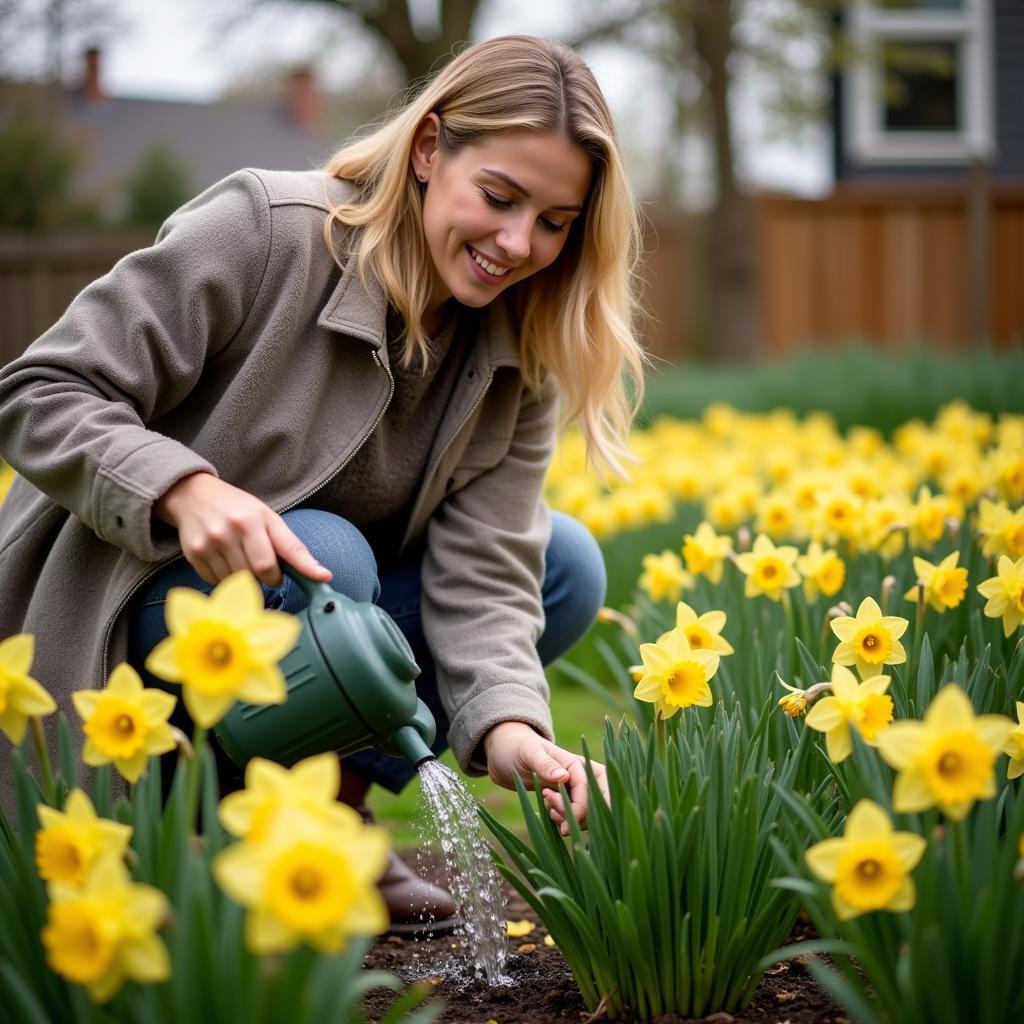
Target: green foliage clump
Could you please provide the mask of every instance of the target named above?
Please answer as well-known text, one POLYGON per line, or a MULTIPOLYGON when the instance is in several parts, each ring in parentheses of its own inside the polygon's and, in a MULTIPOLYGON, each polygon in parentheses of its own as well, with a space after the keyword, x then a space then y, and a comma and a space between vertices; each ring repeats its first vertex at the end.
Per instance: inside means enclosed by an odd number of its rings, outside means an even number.
POLYGON ((55 129, 32 103, 25 101, 16 107, 8 118, 0 124, 0 228, 34 232, 67 226, 94 223, 98 218, 98 209, 90 201, 75 198, 73 192, 74 178, 81 160, 79 150, 55 129))
MULTIPOLYGON (((509 861, 498 866, 540 917, 568 962, 587 1006, 614 1019, 628 1010, 646 1019, 672 1012, 688 1017, 741 1010, 749 1003, 761 977, 760 961, 788 936, 801 904, 794 894, 770 885, 781 866, 770 838, 805 846, 798 817, 780 833, 779 818, 788 812, 772 782, 790 791, 810 745, 805 738, 779 763, 771 761, 766 740, 768 706, 753 727, 738 706, 729 712, 721 702, 712 712, 660 720, 647 731, 626 723, 606 726, 604 748, 611 805, 597 797, 593 775, 586 837, 570 815, 570 838, 567 846, 538 796, 535 808, 520 783, 519 792, 530 840, 529 846, 483 811, 485 821, 506 849, 509 861)), ((811 805, 820 804, 821 790, 811 795, 811 805)))
POLYGON ((194 192, 188 167, 165 145, 156 143, 146 151, 127 181, 125 188, 126 209, 124 216, 125 222, 134 225, 157 226, 192 196, 194 192))

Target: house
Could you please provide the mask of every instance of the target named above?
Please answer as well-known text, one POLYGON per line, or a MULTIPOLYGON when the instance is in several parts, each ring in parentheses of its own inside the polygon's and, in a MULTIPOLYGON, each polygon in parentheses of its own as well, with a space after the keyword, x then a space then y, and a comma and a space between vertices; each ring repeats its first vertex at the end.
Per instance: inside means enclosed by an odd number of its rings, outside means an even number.
POLYGON ((855 56, 833 80, 833 140, 835 187, 832 196, 813 201, 768 196, 759 201, 759 286, 763 335, 769 352, 864 338, 895 350, 916 344, 956 349, 986 343, 1001 347, 1024 341, 1024 26, 1024 5, 1018 0, 848 0, 837 19, 855 56))
POLYGON ((35 83, 5 83, 0 90, 0 118, 19 101, 29 98, 62 135, 75 143, 81 157, 73 188, 81 198, 99 199, 105 219, 118 220, 124 208, 122 188, 142 159, 157 145, 179 160, 195 193, 242 166, 254 166, 273 169, 305 169, 321 163, 361 122, 376 116, 384 100, 378 96, 346 97, 343 105, 319 94, 312 73, 306 68, 289 73, 281 89, 267 95, 237 95, 212 103, 114 97, 103 91, 101 50, 92 47, 83 56, 83 71, 78 85, 56 89, 35 83))
POLYGON ((879 180, 964 180, 971 165, 982 165, 994 180, 1024 180, 1024 7, 1018 0, 910 0, 883 4, 854 0, 845 11, 844 25, 856 53, 879 54, 879 59, 853 61, 838 79, 834 93, 835 177, 840 182, 879 180))

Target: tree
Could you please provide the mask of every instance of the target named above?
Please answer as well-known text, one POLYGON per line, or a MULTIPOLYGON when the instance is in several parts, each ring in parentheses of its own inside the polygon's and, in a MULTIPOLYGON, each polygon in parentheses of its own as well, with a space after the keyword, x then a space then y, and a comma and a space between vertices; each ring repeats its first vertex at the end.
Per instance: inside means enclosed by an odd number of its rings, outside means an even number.
POLYGON ((96 46, 120 29, 123 23, 115 11, 114 0, 0 0, 0 77, 21 77, 58 82, 62 81, 68 60, 77 58, 88 45, 96 46))
POLYGON ((436 5, 436 16, 429 25, 413 17, 410 3, 405 0, 304 0, 295 0, 302 4, 333 8, 353 18, 391 52, 401 69, 406 83, 415 83, 450 60, 456 46, 470 39, 473 21, 482 5, 481 0, 441 0, 436 5))
POLYGON ((80 157, 74 145, 53 131, 48 122, 28 100, 23 100, 0 126, 0 227, 28 231, 46 230, 74 224, 91 223, 99 217, 94 205, 87 201, 73 199, 72 184, 80 157))

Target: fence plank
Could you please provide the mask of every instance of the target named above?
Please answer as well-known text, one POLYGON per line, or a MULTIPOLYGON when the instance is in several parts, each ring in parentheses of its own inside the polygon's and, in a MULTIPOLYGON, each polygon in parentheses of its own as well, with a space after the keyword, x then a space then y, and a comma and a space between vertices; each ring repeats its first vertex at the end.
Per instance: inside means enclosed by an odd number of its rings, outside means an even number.
POLYGON ((756 202, 760 246, 759 289, 766 352, 785 352, 810 341, 825 348, 855 336, 895 351, 920 340, 947 349, 972 347, 987 339, 1000 347, 1024 342, 1024 188, 999 185, 991 189, 991 223, 988 339, 968 337, 969 289, 966 191, 952 185, 913 187, 904 185, 845 188, 823 200, 803 200, 785 196, 759 196, 756 202))

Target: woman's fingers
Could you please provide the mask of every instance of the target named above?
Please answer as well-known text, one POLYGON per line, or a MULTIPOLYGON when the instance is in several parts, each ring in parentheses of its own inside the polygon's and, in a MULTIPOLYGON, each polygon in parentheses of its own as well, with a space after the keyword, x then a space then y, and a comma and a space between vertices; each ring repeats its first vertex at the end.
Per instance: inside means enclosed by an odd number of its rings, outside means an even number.
MULTIPOLYGON (((566 787, 569 793, 571 813, 581 826, 585 829, 589 805, 589 791, 585 765, 582 758, 575 756, 575 760, 567 763, 569 775, 566 787)), ((542 793, 549 810, 549 817, 558 824, 562 835, 569 835, 569 829, 566 819, 566 808, 561 792, 550 788, 544 788, 542 793)), ((606 802, 610 802, 607 783, 607 774, 604 765, 592 761, 591 766, 598 789, 606 802)))
POLYGON ((315 580, 328 582, 333 574, 316 560, 302 541, 288 527, 282 518, 275 513, 268 523, 268 533, 270 541, 277 554, 298 571, 315 580))

